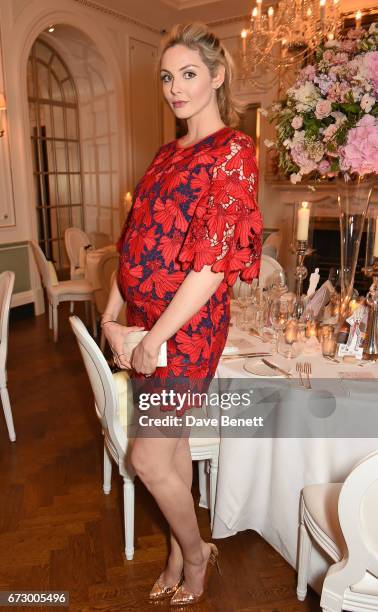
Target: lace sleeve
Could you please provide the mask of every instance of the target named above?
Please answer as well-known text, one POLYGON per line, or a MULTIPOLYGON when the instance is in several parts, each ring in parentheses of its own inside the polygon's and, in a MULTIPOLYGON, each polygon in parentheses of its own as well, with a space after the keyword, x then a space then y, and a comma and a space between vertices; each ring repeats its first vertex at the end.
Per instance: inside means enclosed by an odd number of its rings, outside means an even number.
POLYGON ((248 137, 241 142, 231 142, 229 150, 214 164, 209 190, 198 203, 189 227, 185 240, 178 257, 184 270, 190 268, 198 272, 206 265, 210 265, 213 272, 224 272, 226 283, 232 287, 239 275, 243 281, 250 282, 259 275, 261 248, 262 218, 256 201, 258 174, 253 143, 248 137))

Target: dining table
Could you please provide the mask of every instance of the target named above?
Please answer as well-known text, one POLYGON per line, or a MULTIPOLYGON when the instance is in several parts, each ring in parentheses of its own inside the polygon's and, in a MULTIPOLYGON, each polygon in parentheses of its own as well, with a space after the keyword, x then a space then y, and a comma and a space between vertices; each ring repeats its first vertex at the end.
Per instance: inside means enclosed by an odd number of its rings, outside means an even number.
MULTIPOLYGON (((341 360, 326 360, 318 347, 316 352, 312 341, 297 358, 289 359, 275 352, 275 343, 267 341, 253 331, 239 329, 233 316, 225 350, 218 367, 216 377, 219 385, 227 389, 234 383, 244 389, 250 387, 259 399, 253 409, 255 415, 263 414, 267 425, 262 428, 220 428, 220 450, 213 534, 213 538, 224 538, 248 529, 256 531, 295 568, 297 567, 300 494, 304 486, 312 484, 343 481, 356 462, 378 448, 378 367, 376 362, 345 363, 341 360), (243 357, 239 353, 255 353, 271 353, 265 358, 272 364, 280 367, 290 375, 284 376, 269 367, 261 368, 261 357, 243 357), (309 377, 299 374, 297 364, 311 364, 309 377)), ((308 583, 319 593, 330 562, 318 549, 313 549, 308 583)))

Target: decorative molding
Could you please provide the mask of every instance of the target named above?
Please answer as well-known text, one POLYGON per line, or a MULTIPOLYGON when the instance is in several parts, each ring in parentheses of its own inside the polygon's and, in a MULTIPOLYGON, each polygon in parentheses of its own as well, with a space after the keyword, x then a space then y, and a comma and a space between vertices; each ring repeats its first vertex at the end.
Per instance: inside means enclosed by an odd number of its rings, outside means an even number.
POLYGON ((250 15, 246 14, 247 15, 242 15, 221 19, 223 20, 207 21, 208 26, 209 25, 214 26, 220 26, 229 25, 235 23, 244 22, 244 23, 249 21, 250 19, 250 15))
MULTIPOLYGON (((103 6, 92 0, 73 0, 76 2, 87 8, 98 11, 115 19, 125 21, 146 30, 157 34, 161 34, 161 30, 153 26, 144 23, 125 14, 103 6)), ((222 19, 222 20, 207 21, 208 24, 214 26, 221 26, 248 21, 250 17, 246 14, 222 19)), ((195 6, 195 0, 189 0, 192 6, 195 6)), ((172 0, 172 5, 169 0, 166 0, 166 4, 170 3, 170 7, 174 5, 172 0)), ((189 8, 189 3, 188 5, 181 8, 189 8)), ((209 0, 215 2, 219 0, 209 0)), ((203 2, 199 3, 203 5, 203 2)))
POLYGON ((86 8, 92 9, 102 13, 112 18, 124 21, 156 34, 161 34, 159 29, 153 26, 144 23, 125 14, 106 7, 90 0, 73 0, 86 8))
POLYGON ((174 9, 179 10, 187 9, 199 6, 201 6, 210 4, 221 1, 219 0, 160 0, 165 4, 174 9))

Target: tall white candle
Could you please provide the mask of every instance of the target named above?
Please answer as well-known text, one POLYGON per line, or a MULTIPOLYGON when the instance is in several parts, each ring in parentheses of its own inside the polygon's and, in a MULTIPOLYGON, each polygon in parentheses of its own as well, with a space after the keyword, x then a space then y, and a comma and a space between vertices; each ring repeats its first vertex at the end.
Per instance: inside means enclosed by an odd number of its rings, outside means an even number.
POLYGON ((261 10, 262 0, 256 0, 257 8, 257 23, 259 24, 261 20, 261 10))
POLYGON ((246 54, 246 48, 247 30, 245 29, 243 29, 241 33, 242 47, 242 53, 244 57, 246 54))
POLYGON ((270 31, 274 30, 273 29, 273 19, 274 11, 273 7, 269 7, 268 12, 268 26, 270 31))
POLYGON ((375 227, 375 236, 373 252, 373 256, 378 258, 378 217, 376 218, 375 227))
POLYGON ((325 8, 326 0, 320 0, 320 20, 323 24, 325 20, 325 8))
POLYGON ((361 26, 361 22, 362 14, 361 10, 357 10, 357 12, 355 14, 355 23, 356 29, 359 29, 361 26))
POLYGON ((298 241, 307 241, 308 237, 309 222, 310 216, 310 210, 308 202, 304 201, 301 206, 298 210, 297 235, 296 237, 298 241))
POLYGON ((252 31, 255 31, 256 27, 257 13, 257 7, 254 7, 252 11, 251 18, 251 27, 252 31))

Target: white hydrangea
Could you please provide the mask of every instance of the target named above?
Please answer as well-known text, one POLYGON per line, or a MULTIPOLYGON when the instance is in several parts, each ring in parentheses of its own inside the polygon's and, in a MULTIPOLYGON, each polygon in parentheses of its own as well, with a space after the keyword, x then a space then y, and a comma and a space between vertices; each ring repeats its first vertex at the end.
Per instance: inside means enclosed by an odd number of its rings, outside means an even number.
POLYGON ((292 141, 292 144, 295 145, 297 144, 304 143, 305 137, 305 131, 303 130, 295 130, 294 133, 292 141))
POLYGON ((319 90, 310 82, 306 82, 297 89, 293 89, 293 96, 297 102, 296 106, 297 112, 305 112, 316 107, 317 102, 321 96, 319 90))

